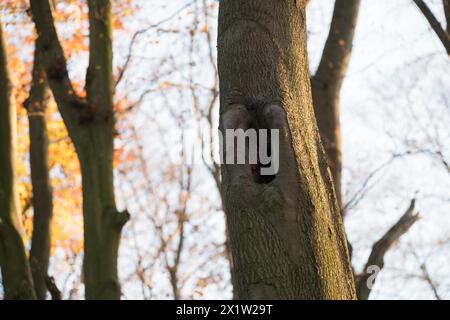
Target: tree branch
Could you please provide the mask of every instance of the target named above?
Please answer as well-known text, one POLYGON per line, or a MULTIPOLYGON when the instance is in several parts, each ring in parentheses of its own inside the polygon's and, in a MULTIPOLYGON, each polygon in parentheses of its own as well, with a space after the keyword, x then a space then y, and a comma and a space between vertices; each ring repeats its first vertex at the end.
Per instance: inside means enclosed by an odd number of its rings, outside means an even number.
POLYGON ((89 16, 89 64, 86 76, 86 87, 88 102, 93 112, 95 109, 95 116, 99 118, 106 119, 112 118, 113 108, 114 110, 113 101, 114 89, 115 85, 113 80, 112 69, 112 55, 111 4, 110 0, 88 0, 89 16))
POLYGON ((371 266, 376 266, 382 269, 384 265, 384 257, 387 252, 411 227, 419 218, 419 213, 414 213, 415 205, 415 199, 412 199, 409 207, 404 214, 381 238, 374 244, 370 255, 362 273, 357 276, 357 294, 359 300, 367 300, 370 294, 371 290, 368 285, 367 282, 371 274, 367 272, 371 266))
POLYGON ((443 0, 444 11, 446 19, 446 26, 447 34, 450 34, 450 0, 443 0))
POLYGON ((420 265, 421 272, 422 270, 424 280, 428 283, 434 295, 437 300, 442 300, 442 299, 438 292, 437 287, 431 277, 429 273, 425 263, 424 263, 420 265))
POLYGON ((357 20, 360 4, 360 0, 336 0, 330 29, 316 74, 312 78, 318 82, 317 85, 326 85, 333 88, 338 92, 346 73, 350 59, 357 20))
POLYGON ((70 80, 67 68, 67 64, 63 49, 59 40, 54 23, 51 6, 48 0, 30 0, 32 17, 35 25, 38 36, 36 43, 36 50, 38 50, 41 56, 43 65, 47 76, 47 80, 62 116, 68 128, 69 132, 73 133, 72 127, 77 123, 80 116, 81 109, 85 107, 85 103, 76 93, 70 80))
MULTIPOLYGON (((450 55, 450 38, 448 32, 443 29, 443 28, 432 12, 431 10, 423 0, 413 0, 417 6, 421 11, 440 40, 444 46, 446 50, 448 55, 450 55)), ((444 0, 445 9, 448 22, 448 0, 444 0)), ((447 28, 448 30, 448 25, 447 28)))
POLYGON ((62 294, 58 287, 57 286, 53 277, 46 275, 44 279, 48 290, 50 293, 52 300, 62 300, 62 294))

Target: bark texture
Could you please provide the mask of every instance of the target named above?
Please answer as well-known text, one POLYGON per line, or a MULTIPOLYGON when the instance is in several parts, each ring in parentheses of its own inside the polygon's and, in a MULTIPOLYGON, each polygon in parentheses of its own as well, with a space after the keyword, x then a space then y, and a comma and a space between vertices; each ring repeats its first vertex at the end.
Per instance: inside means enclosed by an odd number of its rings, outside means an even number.
POLYGON ((30 264, 37 298, 41 300, 45 300, 47 291, 46 278, 49 265, 51 232, 50 228, 53 211, 52 191, 49 174, 48 157, 48 140, 47 125, 45 115, 48 102, 48 94, 45 76, 45 72, 40 61, 40 56, 36 50, 34 58, 32 81, 29 98, 25 101, 25 107, 27 111, 29 122, 30 152, 30 162, 33 197, 33 229, 30 256, 30 264))
POLYGON ((280 129, 280 171, 269 180, 254 175, 255 170, 250 165, 226 164, 222 167, 222 190, 230 235, 230 242, 236 270, 236 296, 241 299, 352 299, 356 297, 353 277, 348 254, 347 243, 329 171, 317 128, 313 110, 306 49, 305 1, 223 0, 219 5, 218 61, 221 97, 220 122, 221 129, 252 128, 280 129))
POLYGON ((31 0, 31 10, 38 33, 38 45, 44 64, 49 84, 76 149, 80 164, 82 176, 84 227, 84 277, 87 299, 120 299, 120 287, 117 274, 117 259, 121 230, 129 217, 127 212, 118 212, 115 203, 113 176, 113 149, 114 131, 112 57, 111 2, 107 0, 88 1, 89 12, 90 56, 86 79, 87 99, 83 99, 76 94, 69 79, 65 57, 55 29, 49 1, 31 0))
POLYGON ((342 194, 341 190, 342 180, 342 148, 340 124, 340 94, 344 78, 347 72, 352 50, 353 41, 358 15, 360 4, 360 0, 336 0, 329 34, 327 39, 325 45, 319 66, 315 74, 311 79, 312 90, 315 113, 321 136, 328 158, 328 163, 332 172, 336 194, 340 208, 342 208, 342 194))
POLYGON ((16 114, 15 105, 12 101, 11 92, 11 85, 9 79, 6 53, 6 49, 2 27, 0 22, 0 263, 5 296, 5 299, 35 299, 35 293, 22 236, 22 225, 21 221, 18 197, 16 190, 15 177, 15 157, 17 140, 16 133, 16 114))

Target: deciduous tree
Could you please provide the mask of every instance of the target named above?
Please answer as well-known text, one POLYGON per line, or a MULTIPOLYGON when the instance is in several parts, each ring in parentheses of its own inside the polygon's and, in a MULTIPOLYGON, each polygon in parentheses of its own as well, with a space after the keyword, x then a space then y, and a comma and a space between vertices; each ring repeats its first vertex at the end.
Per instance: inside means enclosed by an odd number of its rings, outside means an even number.
POLYGON ((89 64, 86 77, 86 98, 77 95, 68 74, 66 60, 55 27, 50 3, 46 1, 37 1, 31 0, 31 10, 38 34, 37 47, 41 55, 49 84, 70 136, 75 146, 81 167, 83 192, 84 236, 84 263, 83 268, 87 299, 120 299, 120 287, 117 274, 117 256, 121 230, 128 218, 128 212, 118 212, 115 202, 113 176, 113 160, 114 120, 113 98, 114 88, 112 73, 112 31, 111 4, 109 0, 88 1, 89 13, 89 64))
POLYGON ((346 238, 324 151, 322 147, 313 112, 306 49, 305 1, 247 1, 227 0, 221 2, 219 8, 218 61, 220 85, 220 128, 225 129, 236 129, 263 128, 280 130, 280 171, 270 179, 260 179, 250 165, 226 164, 222 166, 222 189, 231 245, 236 271, 236 295, 240 299, 352 299, 356 297, 346 238))
POLYGON ((11 100, 11 86, 8 73, 8 66, 2 26, 0 20, 0 263, 5 294, 5 299, 34 299, 36 296, 22 236, 23 232, 15 179, 16 145, 17 141, 16 128, 16 114, 15 105, 11 100))

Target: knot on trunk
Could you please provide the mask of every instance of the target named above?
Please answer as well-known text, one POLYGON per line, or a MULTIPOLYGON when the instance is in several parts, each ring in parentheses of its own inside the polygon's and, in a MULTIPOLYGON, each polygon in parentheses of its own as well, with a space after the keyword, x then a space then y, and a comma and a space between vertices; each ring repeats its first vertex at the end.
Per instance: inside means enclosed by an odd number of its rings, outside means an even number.
POLYGON ((117 211, 117 209, 111 207, 107 207, 104 211, 104 216, 107 221, 109 221, 111 226, 115 229, 121 230, 125 224, 129 221, 130 217, 130 213, 126 210, 122 211, 117 211))
POLYGON ((286 148, 283 151, 283 145, 290 142, 288 135, 289 130, 285 111, 281 106, 275 103, 269 103, 255 102, 247 105, 241 104, 233 104, 222 114, 220 130, 221 154, 221 161, 230 173, 233 180, 246 181, 252 184, 269 184, 275 181, 280 171, 280 164, 286 160, 285 150, 293 156, 292 148, 286 148))

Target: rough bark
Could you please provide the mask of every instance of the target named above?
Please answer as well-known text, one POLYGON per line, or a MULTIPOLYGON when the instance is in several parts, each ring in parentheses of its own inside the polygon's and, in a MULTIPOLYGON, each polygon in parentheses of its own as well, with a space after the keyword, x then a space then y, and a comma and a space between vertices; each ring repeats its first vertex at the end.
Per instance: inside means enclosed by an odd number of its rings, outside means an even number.
POLYGON ((18 195, 16 189, 14 174, 15 170, 16 136, 16 114, 15 105, 12 101, 11 92, 11 87, 7 67, 6 47, 4 42, 2 26, 0 20, 0 261, 5 297, 7 299, 35 299, 35 293, 22 236, 23 233, 19 206, 18 195))
POLYGON ((111 5, 109 0, 88 1, 89 12, 90 56, 86 79, 87 100, 81 99, 74 91, 68 75, 66 61, 57 35, 48 1, 32 0, 31 7, 34 21, 39 35, 38 44, 42 55, 49 84, 76 149, 80 164, 82 176, 84 227, 84 277, 87 299, 120 299, 120 286, 117 273, 117 259, 121 230, 128 219, 128 213, 116 211, 113 177, 113 151, 114 129, 112 61, 111 5))
POLYGON ((340 126, 340 92, 348 67, 351 56, 354 36, 360 4, 360 0, 336 0, 332 20, 328 37, 326 41, 320 63, 316 73, 311 79, 312 90, 315 114, 323 143, 328 157, 328 161, 332 174, 336 191, 339 207, 342 208, 342 194, 341 190, 342 178, 342 148, 340 126))
POLYGON ((33 218, 33 229, 30 254, 30 265, 37 298, 43 301, 46 297, 47 289, 46 280, 49 263, 50 253, 50 239, 51 233, 50 228, 53 210, 52 191, 49 174, 48 157, 48 135, 45 114, 48 102, 48 95, 45 77, 45 73, 40 62, 40 57, 36 50, 34 58, 32 81, 29 98, 25 101, 29 122, 30 154, 30 160, 31 176, 33 196, 32 200, 34 213, 33 218))
POLYGON ((218 59, 220 86, 220 129, 253 128, 280 129, 280 170, 270 181, 254 175, 250 165, 227 164, 222 166, 222 188, 225 210, 230 233, 230 242, 236 269, 236 297, 243 299, 352 299, 356 297, 352 272, 349 260, 346 238, 324 152, 320 140, 313 111, 306 49, 305 1, 223 0, 219 7, 218 59))

